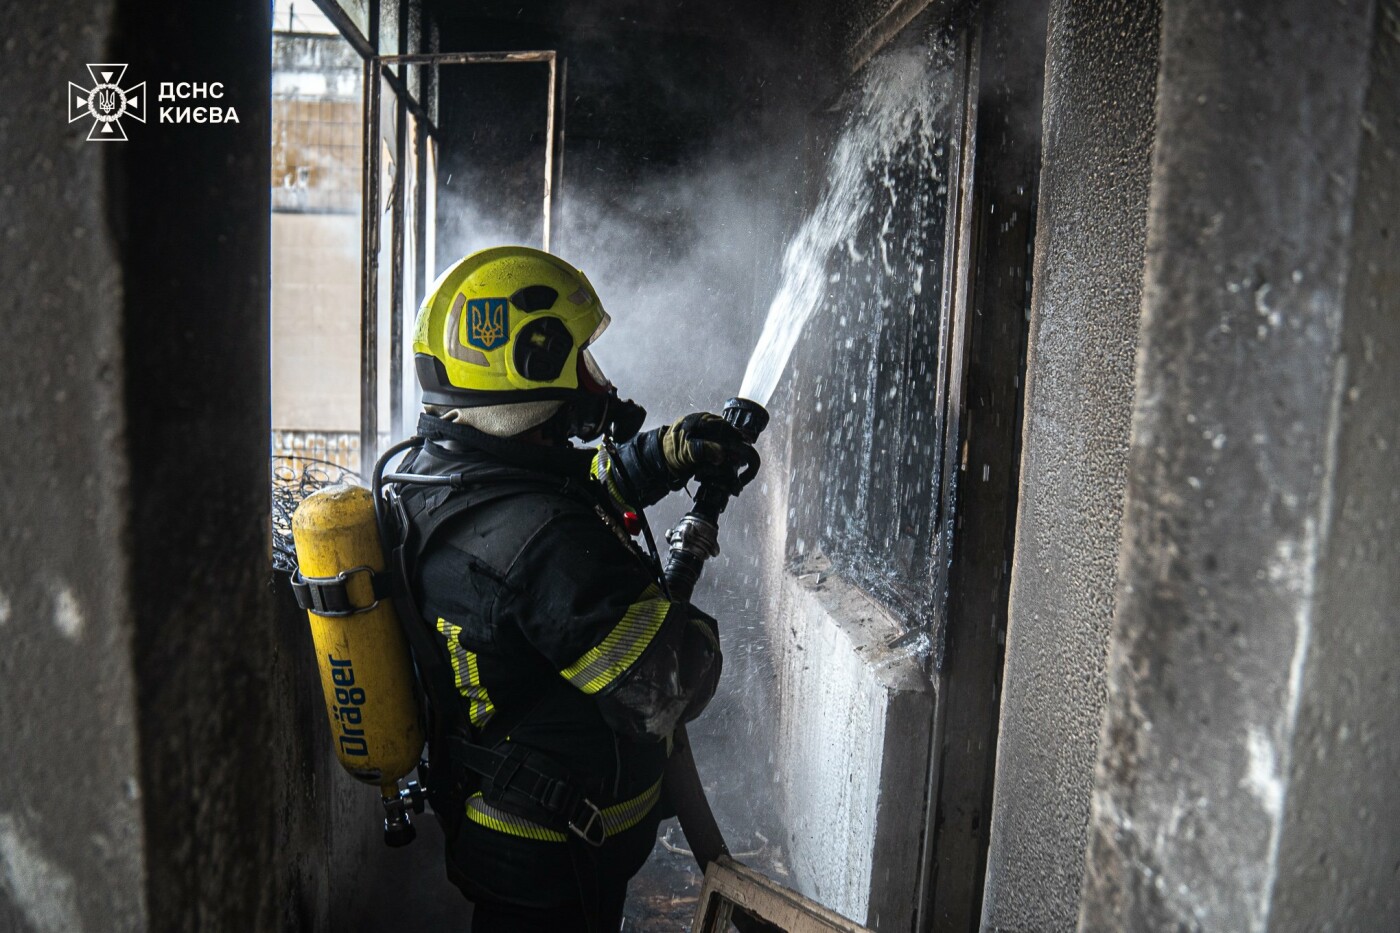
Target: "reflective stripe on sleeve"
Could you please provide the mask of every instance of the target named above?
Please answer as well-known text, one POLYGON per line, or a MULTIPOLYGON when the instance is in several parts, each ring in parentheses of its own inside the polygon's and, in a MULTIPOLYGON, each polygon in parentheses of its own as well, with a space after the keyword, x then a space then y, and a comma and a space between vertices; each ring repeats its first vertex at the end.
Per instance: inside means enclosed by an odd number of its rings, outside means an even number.
POLYGON ((467 650, 460 644, 459 636, 462 628, 439 617, 436 628, 444 637, 448 646, 455 684, 459 692, 468 702, 468 710, 471 724, 479 728, 484 727, 495 713, 494 704, 481 681, 477 654, 467 650))
POLYGON ((612 468, 611 460, 605 448, 600 446, 595 454, 590 467, 590 472, 593 477, 603 484, 609 495, 618 506, 625 511, 632 511, 633 507, 625 501, 615 480, 612 468))
MULTIPOLYGON (((480 791, 467 799, 466 816, 474 822, 493 830, 536 841, 561 842, 568 841, 565 833, 550 829, 532 821, 498 809, 485 802, 480 791)), ((617 835, 635 826, 649 813, 659 800, 662 781, 658 781, 637 797, 600 810, 604 831, 607 836, 617 835)))
POLYGON ((629 606, 618 623, 608 634, 601 643, 584 654, 573 664, 561 671, 561 675, 586 694, 595 694, 606 687, 630 668, 646 649, 662 626, 671 604, 668 600, 661 596, 657 585, 651 584, 643 591, 638 600, 629 606))

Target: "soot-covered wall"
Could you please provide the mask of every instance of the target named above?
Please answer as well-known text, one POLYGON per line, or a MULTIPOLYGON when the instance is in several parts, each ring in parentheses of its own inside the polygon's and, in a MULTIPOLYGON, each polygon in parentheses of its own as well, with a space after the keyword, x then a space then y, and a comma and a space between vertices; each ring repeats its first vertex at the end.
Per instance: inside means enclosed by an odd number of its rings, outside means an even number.
POLYGON ((1356 2, 1328 8, 1302 3, 1230 11, 1187 1, 1164 4, 1160 30, 1150 8, 1108 2, 1051 5, 1039 245, 1026 404, 1025 451, 984 929, 1391 929, 1400 915, 1393 877, 1400 816, 1386 790, 1397 768, 1394 594, 1394 494, 1396 325, 1387 253, 1396 224, 1396 4, 1356 2))
POLYGON ((68 81, 90 81, 80 62, 104 62, 114 4, 95 5, 71 1, 35 11, 9 4, 0 13, 10 66, 0 72, 0 91, 12 102, 0 123, 0 212, 4 217, 5 248, 0 251, 0 288, 8 337, 0 343, 1 422, 6 441, 0 448, 6 482, 0 535, 0 741, 15 779, 0 808, 0 928, 19 931, 139 930, 147 915, 135 674, 130 648, 135 626, 129 571, 128 463, 124 431, 121 274, 117 246, 107 229, 103 146, 81 143, 84 134, 62 120, 68 81))

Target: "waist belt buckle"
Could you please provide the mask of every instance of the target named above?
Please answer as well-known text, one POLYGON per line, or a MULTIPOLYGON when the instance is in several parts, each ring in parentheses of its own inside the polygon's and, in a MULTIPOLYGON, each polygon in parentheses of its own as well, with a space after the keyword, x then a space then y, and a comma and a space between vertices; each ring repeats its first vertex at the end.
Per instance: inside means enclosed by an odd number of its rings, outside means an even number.
POLYGON ((571 818, 568 823, 569 830, 590 845, 596 848, 602 846, 606 840, 607 835, 602 814, 598 807, 585 797, 581 802, 591 811, 582 828, 571 818))

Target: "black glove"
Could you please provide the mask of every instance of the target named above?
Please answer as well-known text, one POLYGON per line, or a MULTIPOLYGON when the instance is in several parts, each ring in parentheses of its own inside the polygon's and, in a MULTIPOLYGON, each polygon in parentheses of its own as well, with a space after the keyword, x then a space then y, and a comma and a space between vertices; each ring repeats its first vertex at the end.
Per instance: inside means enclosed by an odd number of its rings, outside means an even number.
POLYGON ((697 412, 685 416, 667 428, 661 438, 661 446, 666 464, 676 482, 681 484, 693 477, 703 483, 713 483, 736 495, 757 472, 759 461, 757 453, 739 431, 717 414, 697 412))

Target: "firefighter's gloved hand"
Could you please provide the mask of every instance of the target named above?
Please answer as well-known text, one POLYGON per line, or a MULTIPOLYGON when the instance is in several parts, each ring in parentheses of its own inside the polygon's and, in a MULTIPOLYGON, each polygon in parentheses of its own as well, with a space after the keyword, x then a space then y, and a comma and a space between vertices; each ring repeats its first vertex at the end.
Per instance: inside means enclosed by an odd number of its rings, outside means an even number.
POLYGON ((757 470, 758 454, 738 431, 720 416, 703 411, 684 416, 666 429, 661 441, 665 461, 674 478, 682 483, 693 477, 702 482, 717 483, 731 493, 738 493, 757 470), (741 478, 741 468, 747 468, 741 478))

